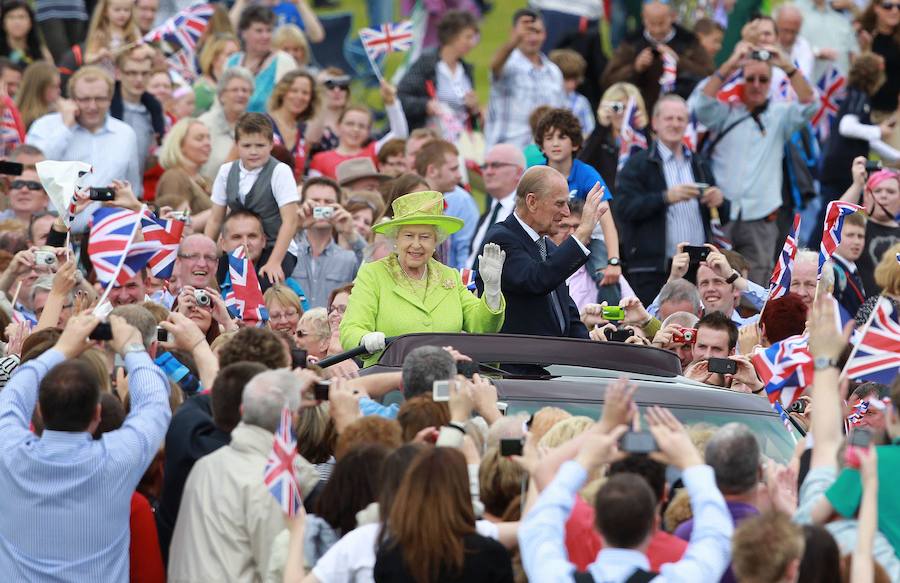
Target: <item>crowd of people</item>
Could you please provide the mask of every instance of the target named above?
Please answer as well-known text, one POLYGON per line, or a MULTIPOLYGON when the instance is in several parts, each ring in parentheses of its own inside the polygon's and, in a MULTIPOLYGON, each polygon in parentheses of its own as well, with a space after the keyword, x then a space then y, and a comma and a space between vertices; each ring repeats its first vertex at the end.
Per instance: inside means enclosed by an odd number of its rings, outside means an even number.
POLYGON ((489 86, 476 91, 477 70, 467 59, 483 49, 482 27, 493 7, 484 1, 368 3, 372 26, 414 15, 411 55, 392 81, 316 62, 311 46, 327 37, 317 9, 333 2, 298 0, 194 4, 185 0, 4 0, 0 6, 0 420, 0 573, 9 581, 274 582, 463 581, 900 582, 900 508, 889 481, 900 473, 900 363, 888 360, 880 383, 842 374, 861 335, 884 313, 885 355, 900 344, 900 2, 896 0, 794 0, 757 13, 758 2, 535 0, 516 11, 488 65, 489 86), (399 372, 368 372, 394 337, 418 332, 526 335, 624 343, 679 359, 684 378, 769 402, 771 372, 757 356, 786 340, 802 346, 812 365, 782 419, 803 434, 790 460, 769 460, 751 429, 739 423, 685 425, 669 410, 641 402, 639 387, 623 378, 606 388, 603 410, 588 418, 549 406, 529 413, 504 409, 493 381, 453 346, 424 346, 408 352, 399 372), (303 503, 288 512, 265 477, 271 453, 284 433, 296 435, 296 453, 282 461, 303 503), (155 259, 132 268, 129 253, 152 239, 149 227, 178 233, 162 272, 155 259), (155 33, 187 16, 201 29, 177 61, 155 33), (109 258, 110 237, 98 228, 111 214, 130 221, 121 257, 109 258), (655 444, 651 453, 627 453, 621 437, 644 427, 655 444), (447 400, 434 399, 435 382, 448 385, 447 400))

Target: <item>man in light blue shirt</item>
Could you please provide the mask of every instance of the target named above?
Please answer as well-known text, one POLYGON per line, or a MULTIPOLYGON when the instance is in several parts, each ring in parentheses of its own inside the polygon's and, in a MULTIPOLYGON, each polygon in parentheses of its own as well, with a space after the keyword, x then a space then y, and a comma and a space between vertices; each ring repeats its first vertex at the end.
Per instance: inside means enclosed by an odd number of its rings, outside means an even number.
MULTIPOLYGON (((652 458, 679 468, 690 498, 695 525, 688 548, 680 561, 663 565, 658 576, 651 581, 693 583, 719 580, 730 561, 733 526, 723 496, 717 489, 713 469, 706 465, 681 424, 668 410, 655 407, 647 411, 648 426, 660 451, 650 454, 652 458)), ((530 580, 545 583, 574 581, 575 567, 568 559, 565 543, 565 525, 579 491, 591 472, 603 464, 613 461, 618 454, 617 442, 627 430, 627 425, 620 425, 606 433, 602 423, 589 430, 589 437, 583 440, 574 459, 564 463, 551 483, 541 494, 537 503, 523 519, 519 532, 519 544, 524 569, 530 580)), ((637 573, 649 573, 649 562, 645 553, 655 524, 655 495, 644 479, 634 474, 618 474, 608 479, 597 495, 595 503, 596 525, 604 541, 604 547, 587 570, 595 582, 622 583, 637 573)))
POLYGON ((81 314, 71 317, 56 345, 39 357, 19 367, 0 395, 0 517, 0 571, 6 581, 96 581, 127 582, 129 577, 130 500, 139 481, 162 443, 171 415, 168 399, 169 382, 147 353, 141 333, 118 316, 109 315, 113 338, 108 345, 123 357, 128 375, 131 409, 121 429, 105 433, 99 441, 91 438, 101 419, 99 378, 90 366, 76 358, 91 345, 87 338, 100 321, 92 315, 81 314), (44 429, 40 437, 30 430, 32 415, 38 402, 44 429))
POLYGON ((693 106, 697 121, 708 128, 716 145, 711 154, 713 171, 718 185, 730 202, 731 223, 726 227, 734 246, 750 263, 750 280, 767 282, 773 266, 778 236, 776 215, 782 205, 783 172, 782 166, 784 146, 792 134, 810 120, 818 109, 811 86, 781 49, 774 46, 753 46, 743 40, 736 47, 730 58, 705 82, 693 106), (772 103, 767 100, 775 66, 783 71, 797 96, 797 101, 772 103), (737 71, 742 71, 744 84, 740 97, 731 102, 724 102, 719 94, 725 82, 737 71))
MULTIPOLYGON (((91 186, 107 187, 115 180, 128 180, 136 196, 140 198, 142 190, 142 177, 139 170, 138 140, 133 129, 125 123, 110 116, 108 112, 112 101, 114 82, 111 76, 99 67, 87 66, 78 70, 68 82, 70 100, 62 100, 58 112, 45 115, 37 119, 31 126, 26 137, 26 143, 40 148, 48 160, 79 161, 93 165, 93 171, 86 183, 91 186)), ((79 214, 73 228, 79 231, 86 229, 88 218, 99 205, 93 204, 79 214)))

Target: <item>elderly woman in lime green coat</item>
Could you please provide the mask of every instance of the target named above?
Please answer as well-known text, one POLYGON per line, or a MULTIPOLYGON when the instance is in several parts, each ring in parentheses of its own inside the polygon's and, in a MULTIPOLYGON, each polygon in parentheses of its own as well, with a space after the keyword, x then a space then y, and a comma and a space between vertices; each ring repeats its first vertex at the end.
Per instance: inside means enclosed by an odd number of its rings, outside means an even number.
POLYGON ((340 328, 341 346, 346 350, 362 345, 371 355, 364 360, 366 366, 373 364, 385 346, 385 337, 419 332, 452 333, 494 333, 500 330, 504 319, 505 301, 500 291, 500 279, 505 253, 497 245, 487 245, 479 261, 480 274, 484 284, 484 292, 481 298, 476 297, 463 283, 459 272, 438 262, 432 257, 437 245, 463 226, 463 220, 443 215, 443 196, 439 192, 425 191, 405 195, 393 201, 394 219, 372 228, 396 241, 396 250, 384 259, 363 265, 359 271, 340 328))

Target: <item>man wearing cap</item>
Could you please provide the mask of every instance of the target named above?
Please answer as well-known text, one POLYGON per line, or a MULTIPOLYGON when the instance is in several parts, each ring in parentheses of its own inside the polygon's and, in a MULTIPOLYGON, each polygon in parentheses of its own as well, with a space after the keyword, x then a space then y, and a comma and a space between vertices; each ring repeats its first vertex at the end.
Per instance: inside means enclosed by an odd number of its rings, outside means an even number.
POLYGON ((393 219, 373 227, 373 231, 384 234, 395 242, 395 251, 381 260, 365 264, 360 268, 347 309, 340 325, 341 343, 345 351, 362 345, 370 355, 364 362, 367 367, 377 360, 377 353, 385 348, 385 337, 421 332, 442 333, 495 333, 502 327, 506 305, 499 286, 505 255, 498 245, 486 245, 480 258, 480 275, 483 279, 483 292, 478 298, 466 288, 457 270, 442 264, 432 257, 436 247, 464 225, 461 219, 444 214, 443 194, 433 191, 411 193, 398 198, 392 203, 393 219))
POLYGON ((339 164, 336 169, 337 180, 341 188, 352 191, 372 191, 377 192, 382 182, 390 178, 389 176, 378 172, 373 162, 370 158, 354 158, 345 161, 339 164))
MULTIPOLYGON (((501 333, 588 338, 588 332, 568 291, 566 280, 588 261, 591 234, 602 214, 608 211, 608 204, 601 200, 604 193, 599 183, 588 193, 583 210, 581 226, 558 247, 546 237, 557 232, 563 219, 569 216, 569 191, 566 177, 549 166, 535 166, 526 171, 517 185, 515 211, 505 220, 495 225, 487 235, 485 248, 495 243, 504 251, 507 259, 507 268, 503 270, 502 289, 508 303, 505 321, 501 333)), ((479 258, 477 280, 478 290, 487 290, 487 276, 479 258)))

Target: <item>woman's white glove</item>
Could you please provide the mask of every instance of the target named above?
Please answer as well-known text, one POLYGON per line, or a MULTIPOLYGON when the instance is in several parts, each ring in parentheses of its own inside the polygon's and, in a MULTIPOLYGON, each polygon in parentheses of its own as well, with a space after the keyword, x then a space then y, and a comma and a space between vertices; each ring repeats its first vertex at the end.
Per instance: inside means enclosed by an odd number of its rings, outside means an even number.
POLYGON ((385 335, 381 332, 372 332, 363 336, 359 344, 364 347, 369 354, 373 354, 384 349, 385 347, 385 335))
POLYGON ((489 243, 483 247, 483 254, 478 257, 479 270, 484 286, 484 294, 485 300, 489 308, 494 311, 499 310, 500 306, 501 288, 500 289, 502 269, 506 256, 505 252, 497 244, 489 243))

